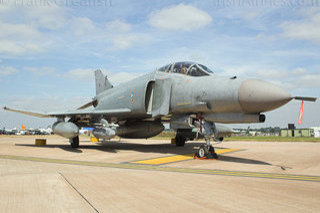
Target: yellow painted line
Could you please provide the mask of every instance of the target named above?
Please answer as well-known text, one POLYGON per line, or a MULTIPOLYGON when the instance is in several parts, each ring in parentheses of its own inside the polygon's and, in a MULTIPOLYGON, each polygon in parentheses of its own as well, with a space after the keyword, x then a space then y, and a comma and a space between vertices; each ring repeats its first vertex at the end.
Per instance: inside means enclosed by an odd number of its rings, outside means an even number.
MULTIPOLYGON (((173 163, 181 161, 189 160, 194 158, 194 154, 186 154, 184 155, 178 155, 166 157, 164 157, 152 159, 143 160, 131 162, 130 163, 138 164, 155 165, 160 165, 164 164, 173 163)), ((216 149, 216 153, 219 154, 231 152, 238 151, 241 149, 216 149)))
POLYGON ((184 155, 178 155, 166 157, 151 159, 138 161, 132 162, 130 163, 139 164, 156 165, 158 165, 170 163, 182 161, 193 159, 194 154, 188 154, 184 155))
POLYGON ((55 159, 43 158, 22 156, 6 155, 0 155, 0 159, 20 160, 38 162, 48 163, 63 164, 83 166, 91 166, 111 168, 126 169, 140 170, 149 171, 176 172, 180 173, 199 174, 213 175, 232 176, 240 177, 257 178, 275 179, 286 180, 307 181, 316 182, 320 182, 320 176, 297 175, 291 174, 269 173, 253 172, 239 171, 217 170, 203 169, 199 169, 172 167, 166 167, 149 165, 133 164, 126 164, 104 163, 97 162, 79 161, 73 160, 55 159))

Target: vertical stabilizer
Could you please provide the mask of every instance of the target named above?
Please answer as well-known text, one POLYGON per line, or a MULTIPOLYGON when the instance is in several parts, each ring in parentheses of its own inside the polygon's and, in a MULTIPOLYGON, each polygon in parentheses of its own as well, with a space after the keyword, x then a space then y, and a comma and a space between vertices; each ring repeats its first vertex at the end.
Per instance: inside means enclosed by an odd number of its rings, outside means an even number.
POLYGON ((111 83, 109 81, 107 77, 108 76, 104 76, 101 70, 96 70, 95 73, 96 90, 96 95, 97 95, 104 91, 113 87, 111 83))

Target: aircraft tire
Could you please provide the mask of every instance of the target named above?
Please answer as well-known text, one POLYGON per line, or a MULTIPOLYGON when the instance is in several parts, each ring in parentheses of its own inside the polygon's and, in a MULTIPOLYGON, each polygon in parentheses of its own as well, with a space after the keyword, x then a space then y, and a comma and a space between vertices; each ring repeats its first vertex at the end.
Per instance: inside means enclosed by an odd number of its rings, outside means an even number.
POLYGON ((186 141, 186 138, 180 134, 176 134, 175 141, 176 139, 176 146, 184 146, 186 141))
POLYGON ((79 146, 79 136, 76 137, 69 140, 71 140, 71 147, 74 148, 78 148, 79 146))
POLYGON ((197 151, 196 156, 200 158, 203 158, 207 156, 209 152, 209 151, 206 146, 202 145, 201 145, 197 151))

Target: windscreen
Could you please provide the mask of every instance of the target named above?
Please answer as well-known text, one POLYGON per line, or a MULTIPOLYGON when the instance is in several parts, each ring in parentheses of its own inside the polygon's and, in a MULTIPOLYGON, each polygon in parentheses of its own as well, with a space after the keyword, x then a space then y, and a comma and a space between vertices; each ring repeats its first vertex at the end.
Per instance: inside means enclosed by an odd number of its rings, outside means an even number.
POLYGON ((176 62, 178 63, 170 64, 162 67, 157 71, 166 72, 181 74, 197 77, 200 76, 208 76, 213 73, 210 69, 203 65, 192 62, 176 62))

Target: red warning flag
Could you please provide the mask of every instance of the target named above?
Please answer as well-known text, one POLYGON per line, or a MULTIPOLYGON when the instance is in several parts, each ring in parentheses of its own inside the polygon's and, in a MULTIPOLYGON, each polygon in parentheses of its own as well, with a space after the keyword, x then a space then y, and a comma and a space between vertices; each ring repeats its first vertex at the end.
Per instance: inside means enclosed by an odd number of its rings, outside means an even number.
POLYGON ((302 100, 299 114, 299 119, 298 124, 302 124, 303 112, 303 100, 302 100))

